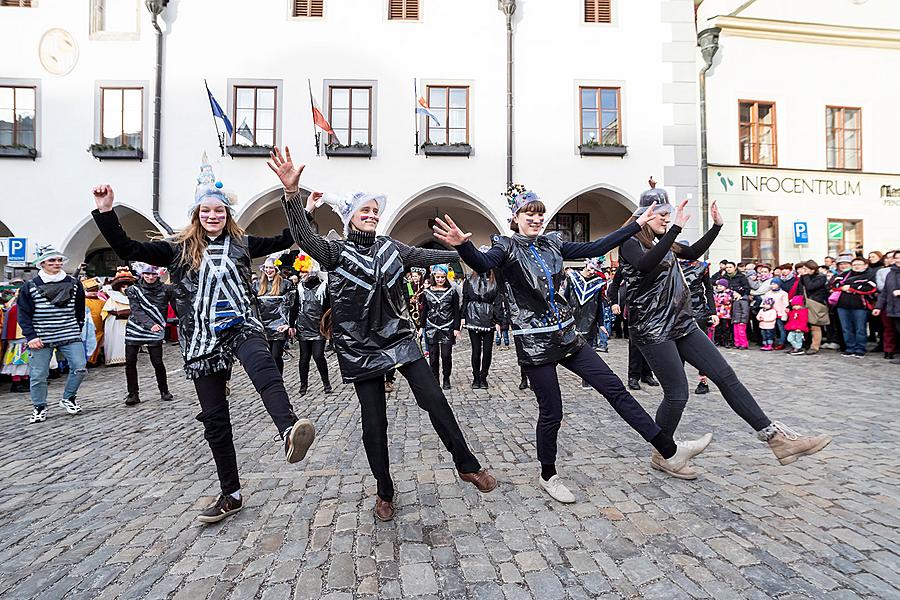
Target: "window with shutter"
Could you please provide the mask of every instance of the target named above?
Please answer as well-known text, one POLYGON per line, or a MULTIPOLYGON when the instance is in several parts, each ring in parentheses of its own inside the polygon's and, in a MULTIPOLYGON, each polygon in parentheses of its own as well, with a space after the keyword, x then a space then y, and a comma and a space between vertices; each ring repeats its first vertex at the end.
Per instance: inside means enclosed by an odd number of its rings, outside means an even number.
POLYGON ((32 7, 32 0, 0 0, 0 7, 32 7))
POLYGON ((293 0, 293 17, 323 17, 324 0, 293 0))
POLYGON ((611 23, 612 0, 584 0, 584 18, 586 23, 611 23))
POLYGON ((389 0, 388 11, 388 18, 392 20, 418 20, 419 16, 419 0, 389 0))

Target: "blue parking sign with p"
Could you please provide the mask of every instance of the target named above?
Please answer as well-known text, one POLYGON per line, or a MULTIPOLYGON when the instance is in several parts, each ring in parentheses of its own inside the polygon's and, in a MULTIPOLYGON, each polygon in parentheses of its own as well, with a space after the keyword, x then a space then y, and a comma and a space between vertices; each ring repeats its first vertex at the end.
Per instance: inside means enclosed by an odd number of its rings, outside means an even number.
POLYGON ((27 262, 27 257, 26 249, 27 247, 27 238, 10 237, 8 240, 8 260, 11 262, 27 262))
POLYGON ((807 222, 800 222, 798 221, 793 223, 794 237, 794 244, 808 244, 809 240, 808 227, 807 222))

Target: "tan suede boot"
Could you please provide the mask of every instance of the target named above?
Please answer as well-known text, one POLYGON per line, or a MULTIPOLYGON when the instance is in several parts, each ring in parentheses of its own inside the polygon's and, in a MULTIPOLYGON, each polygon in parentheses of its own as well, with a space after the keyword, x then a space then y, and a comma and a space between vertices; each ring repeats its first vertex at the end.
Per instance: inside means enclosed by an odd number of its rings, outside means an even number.
POLYGON ((776 431, 775 435, 768 439, 767 442, 781 465, 791 464, 801 457, 814 454, 825 448, 831 441, 831 437, 825 435, 811 436, 804 436, 786 426, 782 423, 775 421, 771 425, 776 431))
POLYGON ((673 470, 668 464, 661 454, 654 448, 651 453, 651 460, 650 464, 653 469, 663 472, 675 478, 686 480, 693 480, 697 478, 697 472, 688 464, 677 470, 673 470))

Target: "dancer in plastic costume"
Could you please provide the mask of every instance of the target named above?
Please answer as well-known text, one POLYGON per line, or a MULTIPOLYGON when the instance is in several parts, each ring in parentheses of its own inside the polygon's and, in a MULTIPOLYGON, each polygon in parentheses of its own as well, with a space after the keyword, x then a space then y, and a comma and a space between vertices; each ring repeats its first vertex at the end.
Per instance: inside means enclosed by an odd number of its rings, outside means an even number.
POLYGON ((319 263, 305 254, 299 261, 301 275, 298 288, 299 304, 299 314, 297 322, 297 336, 300 354, 299 360, 300 396, 305 395, 308 391, 308 381, 311 359, 315 364, 321 378, 324 394, 332 393, 327 361, 325 357, 325 335, 322 316, 331 308, 328 290, 328 274, 320 269, 319 263))
MULTIPOLYGON (((492 359, 495 324, 494 319, 494 307, 498 294, 498 287, 493 273, 478 273, 473 271, 463 285, 463 301, 461 311, 463 319, 463 326, 468 330, 471 346, 471 362, 473 378, 472 389, 488 389, 487 378, 492 359)), ((486 251, 487 245, 480 248, 486 251)))
POLYGON ((439 381, 442 373, 442 388, 446 390, 451 389, 452 357, 453 346, 460 335, 460 297, 455 287, 448 280, 449 267, 445 264, 438 264, 431 267, 430 285, 422 294, 422 308, 420 318, 420 326, 423 330, 426 347, 429 353, 429 361, 435 379, 439 381))
POLYGON ((189 224, 174 236, 160 241, 139 242, 128 237, 113 211, 114 193, 110 185, 99 185, 92 190, 97 209, 91 213, 101 233, 119 257, 168 267, 174 287, 176 310, 179 320, 179 335, 185 374, 193 381, 201 409, 197 419, 203 423, 205 436, 215 461, 221 492, 215 501, 198 515, 198 521, 209 523, 220 521, 240 510, 243 504, 226 389, 228 375, 235 360, 240 361, 277 429, 277 440, 282 443, 287 462, 296 463, 304 458, 315 437, 315 430, 309 419, 298 419, 289 401, 282 377, 270 352, 257 311, 256 296, 251 284, 251 260, 291 246, 293 241, 288 230, 275 237, 246 236, 231 214, 236 200, 216 178, 204 154, 196 189, 189 211, 189 224))
MULTIPOLYGON (((620 264, 627 286, 626 302, 629 312, 630 335, 658 377, 665 396, 657 411, 656 422, 665 434, 673 437, 688 399, 688 384, 682 361, 688 362, 715 383, 731 408, 756 431, 759 439, 766 441, 781 464, 792 463, 802 456, 819 452, 832 440, 827 436, 803 436, 781 423, 768 418, 719 351, 697 324, 692 309, 691 295, 677 259, 699 260, 722 229, 723 221, 714 201, 710 207, 714 226, 690 247, 678 244, 676 240, 689 216, 685 210, 687 200, 681 202, 676 210, 669 202, 667 193, 650 179, 650 188, 641 194, 639 206, 626 227, 640 226, 620 248, 620 264)), ((698 476, 690 464, 677 467, 653 453, 650 466, 676 478, 693 479, 698 476)))
POLYGON ((296 292, 291 281, 282 277, 279 267, 281 252, 269 255, 260 269, 259 284, 256 297, 258 303, 260 319, 265 329, 265 335, 273 358, 280 373, 284 372, 284 352, 286 343, 295 333, 297 314, 296 292))
MULTIPOLYGON (((564 296, 568 304, 572 307, 576 330, 592 348, 596 347, 599 330, 601 323, 603 300, 602 302, 603 290, 606 286, 606 280, 599 276, 600 265, 595 257, 586 260, 583 268, 579 271, 570 268, 566 279, 564 296)), ((590 384, 583 378, 582 383, 582 388, 591 388, 590 384)))
POLYGON ((526 371, 539 406, 539 415, 536 429, 538 458, 541 464, 539 485, 558 502, 575 502, 575 496, 561 481, 556 470, 557 440, 562 418, 562 397, 557 374, 557 365, 561 365, 582 378, 603 395, 621 417, 660 453, 669 468, 677 470, 683 468, 691 458, 704 450, 712 437, 708 435, 699 440, 675 443, 671 436, 662 430, 627 391, 621 381, 576 331, 572 308, 556 291, 563 279, 563 261, 595 257, 605 254, 639 231, 647 216, 641 222, 628 225, 599 240, 584 243, 564 242, 559 232, 543 233, 546 209, 536 194, 520 185, 512 185, 506 192, 512 215, 510 226, 513 232, 512 236, 496 236, 489 251, 480 253, 469 240, 471 234, 462 232, 449 216, 436 220, 434 235, 441 241, 457 248, 462 260, 479 273, 494 270, 500 286, 506 289, 511 307, 512 334, 522 342, 517 345, 517 358, 526 371))
MULTIPOLYGON (((719 318, 716 313, 713 287, 710 278, 708 261, 699 260, 689 260, 683 259, 679 261, 690 294, 692 315, 699 328, 705 333, 711 328, 719 325, 719 318)), ((699 381, 694 393, 700 395, 709 393, 708 378, 700 372, 699 381)), ((684 247, 689 247, 690 243, 686 240, 681 240, 677 243, 684 247)))
POLYGON ((384 522, 395 518, 394 487, 390 474, 387 432, 387 413, 384 378, 387 371, 395 367, 406 379, 419 406, 428 413, 433 427, 452 457, 460 478, 475 485, 480 492, 491 492, 496 486, 496 479, 479 462, 468 447, 454 414, 415 340, 415 331, 409 316, 409 304, 403 273, 413 267, 425 267, 458 259, 456 252, 411 247, 375 233, 386 199, 383 195, 362 193, 340 195, 312 193, 305 202, 298 185, 304 166, 294 165, 287 147, 284 154, 276 147, 268 164, 284 186, 283 203, 296 243, 329 273, 328 286, 332 301, 333 338, 343 381, 354 384, 361 408, 364 447, 378 487, 373 515, 384 522), (323 203, 332 207, 344 224, 345 240, 335 241, 316 234, 310 224, 312 212, 323 203))

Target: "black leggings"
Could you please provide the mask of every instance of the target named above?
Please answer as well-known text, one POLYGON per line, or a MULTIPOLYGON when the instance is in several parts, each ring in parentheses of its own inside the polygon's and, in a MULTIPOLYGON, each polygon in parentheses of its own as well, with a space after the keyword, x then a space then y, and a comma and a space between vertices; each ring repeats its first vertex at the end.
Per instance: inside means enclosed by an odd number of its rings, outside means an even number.
POLYGON ((276 365, 278 368, 279 372, 283 374, 284 366, 284 361, 283 357, 286 341, 282 339, 273 339, 268 341, 269 348, 276 365))
POLYGON ((671 457, 675 450, 671 437, 661 434, 660 428, 640 405, 627 391, 621 381, 591 347, 583 345, 579 350, 556 363, 524 367, 540 408, 536 431, 538 460, 545 465, 556 464, 557 440, 562 418, 562 398, 556 369, 557 363, 579 376, 600 392, 618 414, 624 420, 647 441, 651 443, 667 457, 671 457))
MULTIPOLYGON (((125 368, 127 387, 127 391, 129 395, 138 395, 139 389, 137 370, 137 360, 141 345, 126 344, 125 349, 125 357, 126 359, 125 368)), ((163 354, 162 345, 146 345, 150 361, 154 369, 158 386, 160 393, 168 393, 168 388, 166 370, 163 361, 163 354)))
POLYGON ((492 360, 494 333, 493 331, 485 331, 469 330, 469 334, 471 345, 471 361, 473 376, 476 379, 486 379, 492 360))
POLYGON ((662 387, 664 398, 656 413, 656 422, 664 432, 671 436, 675 433, 688 399, 689 391, 687 378, 682 361, 689 363, 710 379, 720 390, 731 408, 756 431, 766 428, 771 422, 739 379, 731 367, 705 333, 697 328, 687 335, 676 340, 640 346, 641 350, 657 377, 662 387))
MULTIPOLYGON (((223 494, 232 493, 240 489, 236 456, 233 440, 228 401, 225 395, 225 386, 231 369, 200 377, 193 381, 202 411, 195 417, 204 424, 204 436, 210 446, 216 465, 217 472, 223 494)), ((291 427, 297 420, 285 390, 283 380, 271 355, 266 340, 261 336, 251 336, 235 348, 235 357, 240 361, 260 396, 267 411, 280 434, 291 427)))
MULTIPOLYGON (((480 470, 481 466, 467 445, 453 412, 423 357, 398 369, 407 381, 419 407, 427 411, 433 427, 447 450, 451 453, 456 468, 462 473, 474 473, 480 470)), ((373 474, 376 478, 378 496, 387 501, 393 501, 394 489, 389 466, 386 401, 383 374, 354 383, 361 409, 364 448, 373 474)))
POLYGON ((629 380, 640 379, 654 375, 653 371, 632 338, 628 338, 628 376, 629 380))
POLYGON ((442 364, 443 378, 449 380, 452 369, 452 353, 453 345, 449 339, 443 341, 429 344, 428 348, 429 352, 429 363, 435 380, 439 379, 442 364))
POLYGON ((327 362, 324 356, 325 342, 324 338, 316 340, 299 340, 300 357, 299 362, 299 374, 301 387, 308 387, 308 378, 311 358, 314 360, 324 386, 330 386, 327 362))

